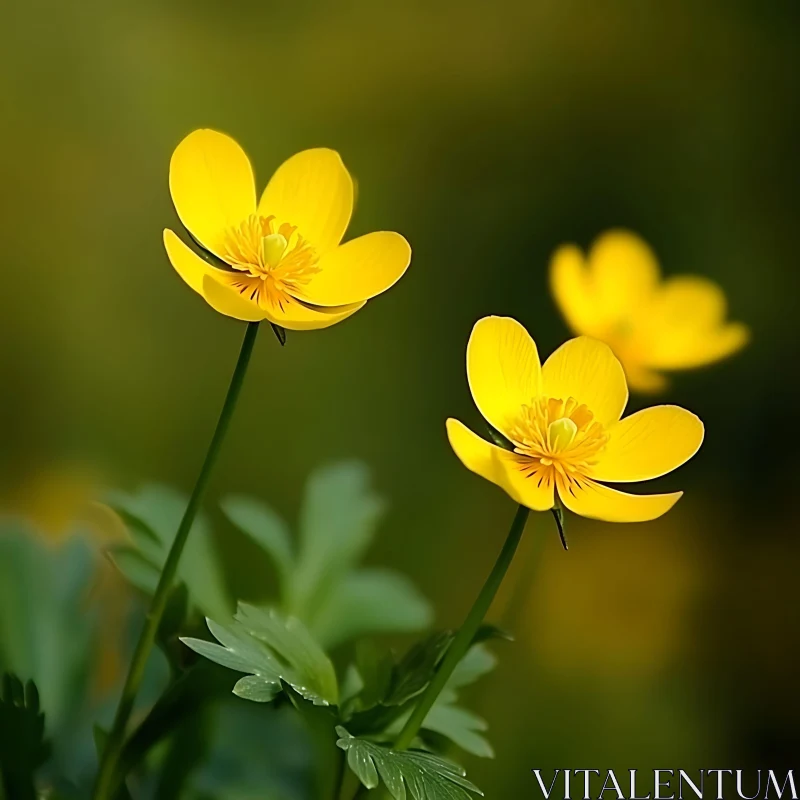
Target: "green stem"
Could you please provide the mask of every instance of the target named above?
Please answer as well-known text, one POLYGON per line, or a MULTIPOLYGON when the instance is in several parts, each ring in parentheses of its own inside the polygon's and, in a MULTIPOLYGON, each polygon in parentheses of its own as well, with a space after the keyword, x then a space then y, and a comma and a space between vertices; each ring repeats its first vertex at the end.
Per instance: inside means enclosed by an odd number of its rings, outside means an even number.
POLYGON ((445 686, 456 667, 466 654, 491 605, 514 556, 522 536, 525 525, 530 512, 528 508, 520 506, 515 516, 505 542, 494 566, 463 624, 456 635, 441 664, 403 728, 394 746, 394 750, 403 750, 409 747, 439 695, 445 686))
POLYGON ((258 331, 259 322, 250 322, 247 327, 239 356, 216 427, 185 512, 165 562, 141 633, 134 652, 111 730, 104 749, 92 797, 96 800, 112 800, 121 779, 116 770, 117 763, 123 747, 126 729, 165 608, 181 556, 204 495, 228 428, 239 396, 258 331))
POLYGON ((337 756, 337 761, 332 800, 340 800, 344 784, 346 773, 346 753, 342 749, 337 756))
MULTIPOLYGON (((393 750, 405 750, 410 746, 435 702, 447 683, 456 667, 467 653, 485 617, 510 566, 519 544, 530 512, 528 508, 520 505, 514 518, 505 542, 493 568, 474 603, 467 617, 452 642, 439 668, 415 707, 393 746, 393 750)), ((361 783, 353 799, 361 798, 369 792, 361 783)))

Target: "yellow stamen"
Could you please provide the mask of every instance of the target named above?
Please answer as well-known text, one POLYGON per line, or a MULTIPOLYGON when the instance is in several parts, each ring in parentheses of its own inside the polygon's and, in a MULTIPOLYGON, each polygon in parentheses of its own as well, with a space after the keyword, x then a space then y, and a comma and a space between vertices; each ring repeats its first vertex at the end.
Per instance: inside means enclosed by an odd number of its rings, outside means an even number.
POLYGON ((587 474, 596 462, 607 441, 608 437, 602 425, 594 419, 592 412, 573 398, 565 400, 540 397, 521 407, 519 415, 509 431, 509 437, 513 444, 515 452, 524 457, 520 463, 526 470, 533 468, 536 474, 549 480, 554 473, 567 474, 587 474))
POLYGON ((550 449, 554 452, 566 450, 572 443, 575 438, 579 428, 571 418, 561 418, 551 423, 548 427, 548 437, 550 449))
POLYGON ((232 284, 244 295, 264 308, 281 307, 293 298, 302 300, 304 287, 319 270, 317 252, 290 223, 283 223, 278 227, 273 216, 264 217, 252 215, 240 224, 227 230, 221 256, 232 268, 248 275, 232 284))
POLYGON ((262 263, 267 266, 273 268, 279 264, 287 247, 287 239, 280 233, 275 233, 261 238, 260 254, 262 263))

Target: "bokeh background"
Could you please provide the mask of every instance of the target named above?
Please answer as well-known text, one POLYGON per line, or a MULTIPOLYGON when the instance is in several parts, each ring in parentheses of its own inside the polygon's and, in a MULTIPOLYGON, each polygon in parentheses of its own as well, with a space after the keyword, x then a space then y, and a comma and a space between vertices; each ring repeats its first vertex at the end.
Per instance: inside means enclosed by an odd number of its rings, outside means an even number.
POLYGON ((587 0, 294 3, 129 0, 72 4, 34 0, 6 4, 0 58, 3 125, 0 135, 0 270, 0 493, 4 511, 33 517, 39 529, 58 538, 93 495, 154 480, 188 491, 194 481, 233 366, 244 326, 213 313, 172 271, 161 246, 161 230, 178 225, 167 190, 168 160, 179 139, 197 127, 216 127, 240 140, 255 164, 260 186, 282 160, 303 147, 338 148, 360 187, 350 236, 381 228, 402 231, 415 248, 412 268, 400 283, 346 323, 320 333, 291 334, 284 350, 265 329, 207 502, 231 584, 246 597, 268 592, 271 578, 246 541, 214 510, 219 497, 231 491, 255 494, 294 519, 307 473, 324 461, 351 455, 368 461, 391 508, 369 560, 406 571, 435 604, 438 625, 458 624, 495 556, 515 508, 508 497, 462 468, 445 442, 444 417, 479 423, 464 380, 464 350, 471 326, 482 314, 510 314, 523 321, 547 354, 569 335, 547 291, 546 268, 553 249, 567 240, 586 245, 608 227, 631 227, 654 245, 666 273, 697 272, 719 281, 728 293, 732 317, 753 326, 752 345, 728 362, 676 378, 666 396, 703 417, 708 435, 700 455, 657 487, 687 490, 677 508, 657 523, 626 527, 569 518, 570 552, 562 552, 550 517, 536 514, 510 583, 518 585, 515 642, 496 645, 501 667, 471 700, 490 721, 495 761, 466 760, 470 776, 492 797, 532 796, 531 768, 790 767, 800 747, 798 563, 798 379, 797 144, 800 133, 800 7, 796 2, 587 0), (546 539, 537 567, 526 564, 527 546, 546 539))

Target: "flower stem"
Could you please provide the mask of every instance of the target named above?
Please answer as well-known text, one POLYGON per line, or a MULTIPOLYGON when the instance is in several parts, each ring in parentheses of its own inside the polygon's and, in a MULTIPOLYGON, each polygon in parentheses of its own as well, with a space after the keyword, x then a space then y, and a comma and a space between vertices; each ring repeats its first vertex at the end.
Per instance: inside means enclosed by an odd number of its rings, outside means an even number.
POLYGON ((455 669, 467 652, 490 607, 515 554, 530 512, 528 508, 520 506, 517 511, 505 542, 494 566, 473 605, 466 619, 453 640, 439 668, 407 721, 394 745, 394 750, 404 750, 409 747, 439 695, 455 669))
POLYGON ((236 406, 258 331, 259 322, 250 322, 247 327, 239 356, 217 424, 189 501, 166 559, 141 633, 134 652, 111 729, 104 748, 92 797, 96 800, 111 800, 123 777, 117 774, 116 766, 123 747, 126 729, 166 605, 179 562, 195 518, 199 510, 211 475, 236 406))
MULTIPOLYGON (((415 707, 393 746, 393 750, 405 750, 410 746, 437 698, 444 688, 456 667, 467 653, 491 605, 510 566, 519 544, 530 512, 528 508, 520 505, 514 518, 505 542, 493 568, 474 603, 466 619, 453 640, 439 668, 415 707)), ((361 783, 353 799, 357 800, 367 794, 369 790, 361 783)))

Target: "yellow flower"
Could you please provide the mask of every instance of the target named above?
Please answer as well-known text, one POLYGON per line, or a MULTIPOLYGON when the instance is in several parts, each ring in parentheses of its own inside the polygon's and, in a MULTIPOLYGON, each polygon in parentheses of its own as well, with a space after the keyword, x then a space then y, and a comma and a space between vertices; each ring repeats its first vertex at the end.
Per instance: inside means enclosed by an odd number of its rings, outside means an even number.
POLYGON ((353 182, 338 153, 328 149, 311 149, 296 154, 278 168, 257 203, 254 173, 246 154, 232 138, 205 128, 191 133, 177 147, 170 162, 170 190, 179 218, 195 240, 218 262, 219 268, 202 259, 170 230, 164 231, 164 243, 171 263, 184 281, 220 313, 245 321, 267 321, 294 330, 322 329, 346 318, 396 282, 409 266, 411 251, 406 239, 394 232, 373 232, 340 245, 353 209, 353 182))
POLYGON ((699 367, 727 357, 743 347, 749 339, 749 330, 743 323, 726 323, 726 299, 722 290, 710 280, 697 276, 678 276, 661 280, 658 262, 648 245, 636 235, 623 231, 609 231, 597 239, 587 257, 575 245, 566 245, 556 250, 550 266, 551 289, 567 323, 576 334, 593 336, 607 343, 623 364, 631 388, 644 392, 661 390, 668 383, 658 370, 675 370, 699 367))
POLYGON ((467 375, 473 399, 488 423, 508 440, 511 450, 486 442, 454 418, 447 421, 448 436, 454 451, 467 468, 504 489, 516 502, 540 512, 554 507, 556 491, 565 507, 583 516, 615 522, 647 521, 661 516, 674 505, 683 492, 645 496, 626 494, 598 483, 648 480, 666 474, 686 462, 699 448, 705 431, 699 418, 680 407, 666 405, 649 408, 620 419, 629 397, 623 367, 606 344, 588 337, 577 337, 560 346, 541 367, 536 345, 522 325, 510 318, 488 317, 475 324, 467 348, 467 375))

